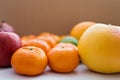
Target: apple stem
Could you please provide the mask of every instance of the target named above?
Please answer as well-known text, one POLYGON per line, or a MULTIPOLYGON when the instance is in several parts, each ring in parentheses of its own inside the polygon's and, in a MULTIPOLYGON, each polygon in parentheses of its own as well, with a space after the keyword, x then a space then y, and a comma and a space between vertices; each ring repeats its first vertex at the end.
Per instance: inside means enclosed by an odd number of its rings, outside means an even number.
POLYGON ((2 28, 3 23, 7 22, 4 20, 2 20, 0 24, 0 28, 2 28))
POLYGON ((0 29, 2 27, 2 23, 0 23, 0 29))
POLYGON ((3 20, 1 22, 3 23, 7 21, 3 20))

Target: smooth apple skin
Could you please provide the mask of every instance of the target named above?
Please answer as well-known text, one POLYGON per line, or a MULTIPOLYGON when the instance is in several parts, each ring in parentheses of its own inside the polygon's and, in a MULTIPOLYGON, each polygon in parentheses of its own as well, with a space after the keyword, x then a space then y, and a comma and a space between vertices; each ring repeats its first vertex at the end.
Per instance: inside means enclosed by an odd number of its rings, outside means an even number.
POLYGON ((120 72, 120 27, 116 26, 101 24, 102 23, 98 23, 93 25, 85 31, 80 39, 78 44, 78 48, 80 53, 81 58, 84 64, 90 69, 97 72, 104 73, 116 73, 120 72))
POLYGON ((21 40, 19 36, 15 33, 9 32, 0 32, 0 67, 5 67, 10 66, 11 57, 14 52, 19 48, 22 46, 21 40))

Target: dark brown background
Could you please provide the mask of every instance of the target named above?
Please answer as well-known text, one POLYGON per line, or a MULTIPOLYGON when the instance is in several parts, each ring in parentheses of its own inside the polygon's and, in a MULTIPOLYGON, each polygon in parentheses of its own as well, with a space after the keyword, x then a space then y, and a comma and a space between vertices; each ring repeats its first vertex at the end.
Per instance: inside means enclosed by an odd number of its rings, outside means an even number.
POLYGON ((120 25, 120 0, 0 0, 0 20, 6 20, 9 24, 13 25, 17 32, 18 33, 21 35, 32 34, 37 34, 41 32, 46 31, 52 32, 58 34, 69 34, 70 29, 77 23, 81 21, 88 21, 88 20, 105 23, 110 24, 120 25))

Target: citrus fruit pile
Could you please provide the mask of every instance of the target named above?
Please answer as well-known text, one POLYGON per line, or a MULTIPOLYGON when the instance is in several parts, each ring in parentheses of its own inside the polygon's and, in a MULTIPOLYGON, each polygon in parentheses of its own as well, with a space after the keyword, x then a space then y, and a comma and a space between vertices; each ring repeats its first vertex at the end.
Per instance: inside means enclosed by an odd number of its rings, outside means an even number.
POLYGON ((81 60, 80 57, 80 51, 78 49, 78 43, 79 39, 84 32, 88 28, 92 25, 96 23, 95 22, 91 22, 89 21, 87 22, 82 22, 75 26, 71 29, 70 34, 66 35, 59 36, 59 35, 48 32, 41 32, 40 34, 36 35, 31 34, 27 35, 25 35, 21 36, 21 40, 22 46, 14 51, 13 56, 12 54, 10 61, 11 59, 11 65, 14 71, 17 73, 22 75, 33 76, 41 74, 45 71, 45 70, 48 65, 50 70, 51 68, 51 71, 61 73, 69 73, 75 70, 79 64, 81 60))
POLYGON ((64 73, 68 73, 74 71, 79 64, 80 60, 80 59, 77 46, 78 40, 75 38, 71 36, 59 36, 55 34, 48 32, 43 32, 36 36, 34 35, 26 35, 21 37, 22 43, 22 47, 15 51, 16 52, 12 55, 11 62, 12 67, 15 71, 15 72, 23 75, 27 75, 31 76, 38 75, 44 72, 47 66, 49 66, 52 71, 55 72, 64 73))

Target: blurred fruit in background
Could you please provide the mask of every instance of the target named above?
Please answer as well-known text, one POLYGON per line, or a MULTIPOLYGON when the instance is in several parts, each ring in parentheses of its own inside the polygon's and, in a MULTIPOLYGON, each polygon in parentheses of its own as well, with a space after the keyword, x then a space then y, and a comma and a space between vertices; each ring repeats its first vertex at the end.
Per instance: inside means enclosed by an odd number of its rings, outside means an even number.
POLYGON ((83 21, 85 22, 81 22, 77 24, 74 26, 73 27, 70 32, 70 35, 78 39, 79 41, 79 39, 86 29, 88 29, 91 25, 95 24, 95 22, 89 21, 83 21))
POLYGON ((48 32, 42 32, 37 36, 49 36, 53 33, 48 32))
POLYGON ((30 35, 25 35, 21 37, 22 43, 23 47, 25 43, 31 40, 36 38, 36 36, 32 34, 28 34, 30 35))
POLYGON ((3 21, 1 22, 0 23, 0 33, 1 31, 8 32, 14 32, 14 28, 10 25, 4 21, 3 21))
POLYGON ((50 46, 52 48, 57 44, 56 40, 49 36, 40 36, 36 38, 39 39, 46 41, 50 46))
POLYGON ((62 38, 60 42, 67 43, 71 43, 77 46, 78 42, 78 41, 75 37, 69 36, 65 36, 67 37, 62 38))
POLYGON ((49 44, 45 41, 41 39, 34 39, 29 41, 23 46, 33 46, 38 47, 44 50, 44 51, 47 55, 48 53, 49 52, 51 48, 49 44))
POLYGON ((48 32, 43 32, 39 34, 38 37, 41 36, 47 36, 51 37, 58 43, 60 41, 60 37, 56 34, 55 34, 48 32))

